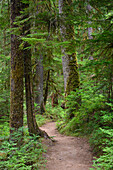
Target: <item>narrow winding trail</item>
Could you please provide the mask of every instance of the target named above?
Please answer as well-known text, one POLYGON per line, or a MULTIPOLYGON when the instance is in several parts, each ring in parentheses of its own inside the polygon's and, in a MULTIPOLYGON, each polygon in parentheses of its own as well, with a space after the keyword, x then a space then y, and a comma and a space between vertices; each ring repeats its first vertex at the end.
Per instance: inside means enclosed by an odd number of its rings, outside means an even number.
POLYGON ((42 168, 41 170, 47 169, 48 170, 89 170, 90 167, 91 169, 92 163, 92 153, 91 153, 89 145, 86 139, 78 137, 65 136, 60 134, 59 133, 56 129, 55 123, 53 122, 49 122, 42 126, 41 129, 46 131, 50 136, 56 136, 53 138, 57 141, 52 143, 52 142, 48 140, 44 140, 44 144, 46 144, 47 148, 47 153, 44 155, 46 158, 47 159, 46 168, 42 168))

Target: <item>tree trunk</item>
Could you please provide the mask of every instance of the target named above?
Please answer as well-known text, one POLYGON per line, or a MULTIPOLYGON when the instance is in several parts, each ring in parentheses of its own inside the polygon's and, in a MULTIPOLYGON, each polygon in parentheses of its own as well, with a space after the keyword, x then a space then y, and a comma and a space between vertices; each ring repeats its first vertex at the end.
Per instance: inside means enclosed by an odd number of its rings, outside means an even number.
MULTIPOLYGON (((27 115, 27 119, 29 134, 32 135, 34 134, 37 135, 47 138, 49 138, 48 134, 44 131, 43 131, 38 127, 35 117, 34 108, 33 91, 32 86, 33 88, 32 83, 33 83, 32 78, 32 73, 31 56, 31 49, 29 48, 30 46, 28 42, 25 42, 24 45, 24 51, 23 49, 24 57, 24 68, 25 82, 26 98, 26 107, 27 115)), ((25 36, 29 34, 30 34, 30 26, 29 22, 24 22, 23 31, 23 35, 25 36)), ((30 4, 26 4, 25 3, 23 8, 27 8, 29 5, 30 4)), ((23 19, 27 19, 25 18, 29 17, 29 15, 25 15, 23 19)))
MULTIPOLYGON (((24 65, 23 60, 22 50, 21 52, 19 45, 20 47, 21 42, 18 36, 12 33, 11 36, 11 74, 10 81, 11 85, 10 100, 10 105, 11 103, 10 110, 10 129, 11 127, 10 133, 13 134, 13 132, 17 131, 19 128, 23 126, 23 63, 24 65)), ((11 0, 11 28, 13 28, 17 27, 14 23, 16 17, 20 15, 21 5, 21 1, 19 0, 11 0)), ((21 135, 23 134, 21 130, 21 135)), ((11 137, 12 139, 12 134, 11 137)))
MULTIPOLYGON (((93 30, 91 26, 90 28, 90 24, 93 22, 89 21, 88 22, 89 25, 88 30, 88 37, 89 39, 93 39, 92 34, 93 30)), ((91 13, 90 15, 92 7, 88 4, 87 7, 87 12, 89 16, 89 20, 91 17, 91 13)))
MULTIPOLYGON (((63 73, 64 77, 64 84, 65 96, 67 96, 69 95, 71 91, 76 91, 77 88, 79 88, 80 81, 79 78, 79 74, 78 70, 77 59, 75 49, 74 29, 74 27, 72 23, 71 23, 69 19, 71 14, 72 16, 73 14, 72 0, 66 0, 68 1, 63 0, 59 0, 59 6, 60 24, 60 29, 62 40, 63 42, 68 41, 69 43, 69 45, 65 47, 62 48, 63 57, 62 58, 63 73)), ((80 97, 81 96, 77 96, 76 99, 76 110, 78 110, 80 102, 81 102, 80 97)), ((72 112, 68 113, 70 119, 74 117, 73 110, 72 112)), ((67 108, 66 103, 66 101, 64 101, 61 106, 63 108, 67 108)))
MULTIPOLYGON (((32 77, 31 62, 31 50, 29 49, 24 49, 24 68, 25 82, 26 98, 26 107, 27 117, 27 121, 29 133, 30 135, 35 134, 36 134, 35 123, 34 125, 33 110, 33 103, 32 88, 32 80, 31 75, 32 77)), ((25 46, 25 48, 29 46, 29 45, 26 41, 24 48, 25 46)))
POLYGON ((77 59, 75 51, 75 48, 74 29, 73 25, 67 20, 68 16, 69 15, 73 13, 73 9, 71 5, 72 5, 72 0, 66 0, 68 1, 63 0, 59 0, 59 7, 60 21, 60 29, 62 40, 63 42, 68 41, 69 41, 69 43, 68 47, 62 48, 63 57, 62 58, 63 71, 64 79, 64 88, 66 96, 71 91, 76 91, 76 88, 79 88, 80 81, 79 80, 79 75, 78 70, 77 59), (67 9, 68 7, 68 11, 67 9))
MULTIPOLYGON (((34 111, 34 104, 33 95, 33 91, 32 87, 33 89, 32 82, 33 84, 32 77, 32 73, 31 56, 31 51, 30 46, 28 42, 25 42, 24 45, 23 54, 24 54, 23 58, 24 56, 24 69, 25 83, 26 99, 26 106, 27 118, 28 130, 30 135, 36 134, 34 135, 37 135, 38 134, 40 130, 37 125, 36 123, 34 111)), ((30 24, 27 20, 25 23, 24 21, 23 31, 23 35, 25 36, 29 34, 30 34, 30 24)), ((23 4, 23 9, 28 8, 29 6, 29 4, 23 4)), ((23 19, 27 19, 25 18, 29 17, 29 14, 25 15, 24 15, 23 19)))
MULTIPOLYGON (((89 24, 88 31, 88 37, 90 40, 93 39, 92 32, 93 32, 93 28, 90 26, 92 22, 89 20, 88 23, 89 24)), ((91 17, 91 12, 92 8, 89 3, 87 6, 87 13, 90 20, 91 17)), ((91 54, 89 58, 89 60, 93 60, 94 59, 92 55, 93 51, 93 49, 91 49, 91 54)), ((89 1, 90 0, 88 0, 88 1, 89 1)))
POLYGON ((58 93, 57 90, 55 94, 54 91, 51 96, 51 99, 52 107, 54 107, 58 105, 58 93))
POLYGON ((50 70, 48 70, 47 75, 46 84, 44 96, 44 105, 46 105, 47 98, 48 94, 49 83, 50 75, 50 70))
MULTIPOLYGON (((36 120, 34 110, 34 105, 33 107, 34 103, 33 99, 32 86, 32 74, 31 59, 31 50, 27 48, 27 49, 24 49, 24 65, 25 81, 26 97, 26 103, 27 115, 27 119, 29 134, 32 135, 34 134, 37 135, 47 138, 50 138, 46 132, 41 130, 38 126, 36 120)), ((29 47, 29 44, 26 42, 24 47, 26 47, 24 48, 29 47)))
POLYGON ((45 112, 44 106, 43 93, 43 58, 42 54, 39 54, 39 59, 36 59, 36 86, 37 90, 36 94, 35 101, 38 105, 39 108, 38 111, 41 115, 42 114, 45 112))

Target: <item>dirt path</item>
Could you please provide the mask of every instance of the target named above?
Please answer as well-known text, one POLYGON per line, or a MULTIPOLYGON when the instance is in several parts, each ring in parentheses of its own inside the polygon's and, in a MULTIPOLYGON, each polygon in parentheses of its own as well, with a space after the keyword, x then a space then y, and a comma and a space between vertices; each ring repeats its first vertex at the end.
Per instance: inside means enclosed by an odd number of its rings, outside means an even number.
POLYGON ((78 137, 65 136, 60 134, 59 133, 56 129, 55 124, 54 122, 49 122, 41 127, 41 129, 46 131, 50 136, 56 136, 53 138, 57 141, 52 144, 49 140, 45 140, 44 142, 48 148, 47 151, 48 152, 44 155, 46 158, 47 159, 46 168, 42 168, 41 170, 47 169, 50 170, 89 170, 90 167, 91 169, 92 161, 92 153, 91 153, 89 145, 86 139, 78 137))

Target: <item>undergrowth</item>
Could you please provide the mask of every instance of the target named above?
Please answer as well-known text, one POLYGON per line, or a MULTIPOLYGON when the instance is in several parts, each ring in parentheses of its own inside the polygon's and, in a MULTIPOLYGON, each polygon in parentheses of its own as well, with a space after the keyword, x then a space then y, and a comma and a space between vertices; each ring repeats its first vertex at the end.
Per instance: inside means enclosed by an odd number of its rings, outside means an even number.
POLYGON ((98 154, 99 154, 99 158, 96 158, 95 156, 95 160, 92 162, 94 163, 93 166, 95 168, 98 170, 112 170, 113 168, 113 129, 104 129, 100 128, 96 130, 93 133, 91 139, 90 137, 90 142, 93 147, 94 147, 93 150, 95 152, 98 154))
POLYGON ((38 126, 41 126, 47 122, 50 121, 47 117, 48 116, 44 115, 37 114, 36 117, 36 119, 38 126))
MULTIPOLYGON (((2 130, 0 133, 0 169, 3 170, 13 170, 17 169, 24 170, 38 170, 40 167, 45 166, 45 158, 43 157, 43 153, 46 152, 41 143, 41 141, 38 136, 29 136, 28 131, 28 130, 26 127, 26 114, 24 117, 24 126, 23 130, 24 134, 23 139, 23 143, 21 146, 17 146, 16 139, 17 138, 19 141, 18 133, 14 136, 16 136, 15 140, 13 141, 9 140, 9 122, 5 122, 1 124, 0 123, 0 127, 2 130)), ((36 118, 37 121, 39 126, 40 126, 46 122, 47 120, 47 118, 45 116, 37 115, 36 118)))
POLYGON ((62 100, 60 100, 59 103, 59 105, 54 107, 53 108, 49 100, 47 103, 46 106, 46 113, 45 114, 47 117, 48 118, 54 121, 58 121, 56 120, 60 121, 64 119, 65 117, 65 110, 60 107, 60 106, 62 102, 62 100))
POLYGON ((24 136, 24 144, 19 147, 15 146, 17 145, 15 142, 11 141, 4 140, 4 142, 2 142, 2 144, 0 148, 0 169, 4 169, 8 170, 13 169, 27 170, 36 169, 38 170, 40 166, 42 166, 44 163, 44 159, 42 155, 43 151, 44 153, 45 151, 42 146, 41 142, 39 140, 38 141, 36 136, 33 137, 29 136, 24 136))

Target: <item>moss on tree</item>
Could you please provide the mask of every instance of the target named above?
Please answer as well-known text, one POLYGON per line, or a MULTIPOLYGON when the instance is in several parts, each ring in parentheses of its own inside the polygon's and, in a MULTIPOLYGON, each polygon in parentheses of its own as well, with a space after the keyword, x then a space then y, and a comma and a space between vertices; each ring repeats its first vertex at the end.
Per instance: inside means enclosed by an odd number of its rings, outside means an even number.
POLYGON ((78 69, 77 60, 75 52, 74 54, 70 55, 69 58, 69 65, 70 69, 69 76, 67 82, 66 90, 66 94, 69 94, 70 91, 76 91, 77 88, 79 88, 80 82, 79 74, 78 69))

